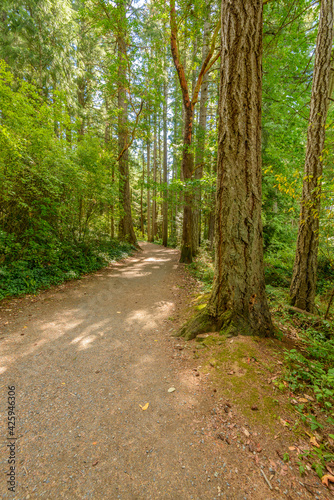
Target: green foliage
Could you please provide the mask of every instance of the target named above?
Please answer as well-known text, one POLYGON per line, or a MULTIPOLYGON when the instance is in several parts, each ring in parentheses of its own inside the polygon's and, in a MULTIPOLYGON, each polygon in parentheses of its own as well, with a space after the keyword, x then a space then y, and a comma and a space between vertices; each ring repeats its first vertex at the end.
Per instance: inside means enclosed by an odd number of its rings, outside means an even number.
POLYGON ((122 259, 131 253, 135 249, 130 244, 124 243, 105 237, 98 240, 88 242, 77 245, 70 244, 60 247, 53 262, 44 264, 35 260, 29 260, 27 255, 25 260, 17 260, 9 265, 2 266, 0 269, 0 300, 6 297, 19 295, 27 293, 35 293, 40 289, 55 285, 68 280, 78 278, 82 275, 96 270, 116 260, 122 259))
POLYGON ((214 268, 212 256, 204 248, 200 248, 199 253, 195 260, 187 266, 190 272, 195 278, 201 282, 204 291, 206 292, 211 290, 214 273, 214 268))
MULTIPOLYGON (((13 77, 2 61, 0 68, 0 144, 2 152, 0 160, 0 262, 1 266, 0 297, 35 291, 39 288, 75 277, 103 266, 112 256, 128 250, 109 238, 98 236, 106 231, 108 221, 104 212, 115 196, 115 187, 111 186, 109 178, 113 157, 104 147, 99 138, 87 133, 76 146, 54 135, 54 112, 57 107, 58 118, 64 108, 61 96, 52 104, 43 101, 34 85, 13 77), (104 258, 100 252, 105 252, 104 258)), ((63 122, 67 119, 63 110, 63 122)))
POLYGON ((306 387, 312 390, 317 400, 323 409, 328 409, 332 408, 334 401, 334 340, 330 339, 321 331, 315 330, 308 328, 304 333, 302 337, 303 347, 303 353, 293 349, 286 351, 286 359, 288 368, 288 372, 286 378, 293 391, 299 390, 306 387))

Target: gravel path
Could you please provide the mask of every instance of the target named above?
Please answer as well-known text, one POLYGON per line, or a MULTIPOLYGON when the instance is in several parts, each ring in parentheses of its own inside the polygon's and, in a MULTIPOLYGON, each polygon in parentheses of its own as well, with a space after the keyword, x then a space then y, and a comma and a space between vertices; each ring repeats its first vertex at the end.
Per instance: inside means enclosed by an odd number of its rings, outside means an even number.
POLYGON ((195 376, 191 361, 177 345, 180 341, 170 338, 170 331, 174 324, 169 318, 178 314, 185 302, 187 281, 182 266, 178 266, 178 251, 146 243, 135 256, 83 279, 43 293, 35 298, 20 299, 17 315, 10 316, 10 305, 7 312, 10 319, 1 336, 1 422, 7 424, 7 385, 16 386, 16 494, 7 491, 8 454, 7 430, 2 426, 2 441, 0 491, 1 498, 84 499, 265 499, 282 498, 269 489, 256 471, 258 480, 253 479, 251 459, 241 458, 207 431, 205 422, 213 401, 201 387, 201 381, 195 376))

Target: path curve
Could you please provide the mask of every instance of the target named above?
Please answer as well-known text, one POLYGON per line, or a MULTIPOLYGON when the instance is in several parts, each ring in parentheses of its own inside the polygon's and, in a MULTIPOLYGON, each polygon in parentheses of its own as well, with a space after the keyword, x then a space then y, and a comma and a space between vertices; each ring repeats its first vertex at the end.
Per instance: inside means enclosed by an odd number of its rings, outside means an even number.
MULTIPOLYGON (((206 434, 204 412, 208 412, 212 401, 201 392, 199 379, 185 363, 186 354, 176 346, 179 341, 171 338, 172 317, 178 314, 178 301, 184 302, 186 282, 183 266, 178 264, 178 251, 144 243, 142 251, 123 261, 80 280, 43 293, 36 297, 21 298, 19 313, 9 321, 1 341, 1 422, 6 418, 6 391, 8 385, 15 385, 17 410, 17 499, 184 499, 247 498, 238 486, 239 478, 234 472, 239 457, 228 457, 215 438, 206 434), (226 477, 226 459, 234 479, 226 477), (174 393, 167 392, 170 387, 176 387, 174 393), (150 403, 146 410, 141 409, 146 403, 150 403)), ((13 498, 13 494, 7 492, 5 472, 8 468, 6 444, 4 438, 2 447, 0 487, 2 498, 13 498)), ((252 498, 278 498, 257 492, 252 498)))

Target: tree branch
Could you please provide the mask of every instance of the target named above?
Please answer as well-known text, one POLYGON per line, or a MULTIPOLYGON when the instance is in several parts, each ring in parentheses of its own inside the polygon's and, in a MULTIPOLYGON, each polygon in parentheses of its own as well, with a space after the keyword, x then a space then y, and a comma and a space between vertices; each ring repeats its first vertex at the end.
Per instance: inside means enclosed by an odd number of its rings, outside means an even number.
POLYGON ((221 52, 219 51, 214 58, 210 63, 204 72, 204 75, 209 71, 216 61, 217 61, 221 54, 221 52))
MULTIPOLYGON (((197 103, 198 97, 202 82, 204 76, 207 70, 208 66, 211 67, 213 63, 209 66, 210 61, 213 55, 213 53, 215 49, 215 43, 221 26, 221 22, 220 19, 216 26, 211 43, 211 46, 206 58, 203 64, 196 83, 193 94, 191 103, 193 107, 197 103)), ((214 59, 214 63, 218 58, 220 54, 219 52, 215 58, 214 59)))
POLYGON ((136 115, 136 119, 135 122, 134 127, 131 133, 131 138, 130 142, 125 145, 117 158, 117 162, 121 159, 124 154, 129 148, 132 144, 135 136, 135 132, 137 128, 139 122, 139 118, 142 111, 144 102, 142 100, 141 102, 140 109, 136 115))
POLYGON ((178 46, 177 41, 177 31, 178 33, 176 18, 175 4, 175 0, 170 0, 170 14, 171 36, 171 50, 175 67, 177 71, 179 79, 185 107, 190 108, 191 104, 188 87, 184 70, 183 66, 180 60, 178 46))

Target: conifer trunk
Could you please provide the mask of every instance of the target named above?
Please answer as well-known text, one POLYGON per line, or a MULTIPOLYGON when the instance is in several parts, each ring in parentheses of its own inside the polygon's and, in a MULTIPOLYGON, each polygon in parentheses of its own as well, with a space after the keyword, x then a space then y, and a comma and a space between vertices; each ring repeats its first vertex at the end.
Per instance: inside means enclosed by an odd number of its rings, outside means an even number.
POLYGON ((157 133, 156 118, 156 114, 155 112, 154 126, 154 130, 153 153, 153 184, 154 182, 153 188, 152 211, 152 234, 151 241, 153 242, 156 236, 156 196, 157 168, 157 133))
MULTIPOLYGON (((204 157, 206 127, 207 111, 208 89, 208 74, 206 73, 203 78, 201 89, 200 104, 198 133, 196 153, 196 158, 195 179, 200 179, 203 177, 204 157)), ((193 225, 193 254, 196 255, 200 242, 200 211, 201 191, 200 187, 196 187, 194 194, 193 225)), ((209 48, 208 46, 209 30, 210 25, 207 19, 204 24, 203 46, 202 53, 202 65, 204 64, 209 48)))
POLYGON ((162 208, 163 216, 163 233, 162 238, 163 242, 163 246, 167 247, 168 241, 168 209, 167 200, 168 194, 167 187, 167 106, 168 92, 167 83, 168 82, 164 81, 164 93, 163 116, 163 182, 164 186, 163 195, 163 210, 162 208))
POLYGON ((151 142, 147 141, 147 186, 148 184, 147 191, 147 237, 148 241, 151 241, 151 219, 150 203, 151 205, 150 196, 150 190, 149 186, 150 178, 150 143, 151 142))
POLYGON ((118 80, 119 84, 118 93, 118 107, 119 111, 118 118, 118 152, 121 156, 119 160, 119 190, 120 216, 118 232, 119 239, 137 245, 137 242, 133 227, 131 211, 130 186, 129 179, 128 148, 127 150, 128 132, 127 121, 128 109, 125 86, 126 84, 126 44, 123 33, 117 37, 118 55, 118 80))
POLYGON ((325 127, 329 102, 331 57, 333 38, 333 16, 334 0, 321 0, 320 17, 316 47, 311 102, 307 141, 301 209, 296 252, 290 291, 291 305, 312 313, 315 312, 315 302, 317 271, 318 243, 319 239, 319 222, 321 187, 323 166, 322 161, 325 137, 325 127))
POLYGON ((183 225, 180 262, 183 263, 191 263, 193 254, 192 249, 192 194, 191 190, 187 185, 187 181, 191 180, 193 171, 193 154, 191 150, 191 145, 193 122, 193 107, 191 106, 185 108, 185 121, 184 125, 183 150, 182 162, 181 167, 185 184, 185 189, 183 201, 184 202, 183 219, 183 225))
POLYGON ((204 331, 221 330, 235 334, 270 336, 273 329, 265 292, 261 211, 262 198, 261 193, 261 99, 262 77, 262 0, 223 0, 221 16, 222 28, 222 58, 220 78, 219 125, 216 204, 216 232, 215 273, 212 292, 205 310, 180 332, 189 339, 204 331))

